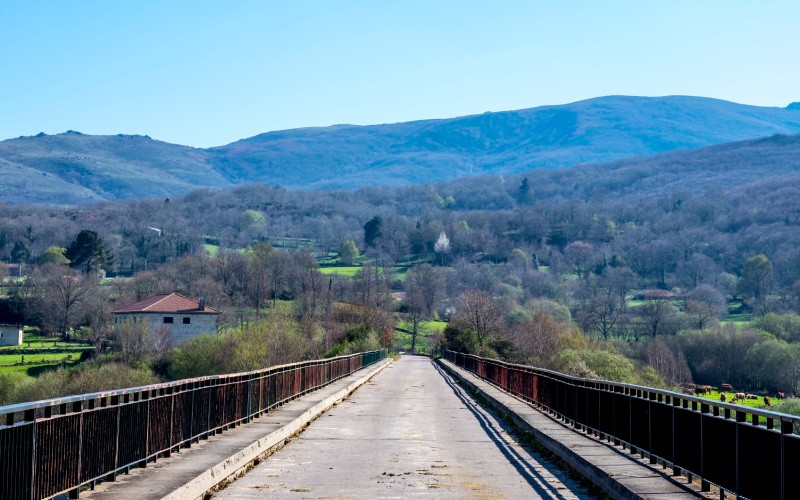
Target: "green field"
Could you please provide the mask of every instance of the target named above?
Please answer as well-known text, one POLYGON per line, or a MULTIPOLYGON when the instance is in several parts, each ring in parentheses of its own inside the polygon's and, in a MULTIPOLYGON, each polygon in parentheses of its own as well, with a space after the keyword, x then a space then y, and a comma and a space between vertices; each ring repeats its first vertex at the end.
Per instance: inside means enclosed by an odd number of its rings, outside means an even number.
POLYGON ((280 237, 271 237, 266 239, 274 248, 293 249, 308 249, 316 246, 316 242, 314 239, 304 238, 280 237))
MULTIPOLYGON (((735 405, 754 408, 769 409, 764 403, 763 396, 759 396, 758 399, 746 399, 738 401, 735 405)), ((704 396, 699 396, 710 401, 720 402, 720 394, 718 391, 714 390, 704 396)), ((725 392, 728 404, 731 401, 735 393, 733 392, 725 392)), ((771 400, 773 405, 778 403, 780 401, 774 396, 771 400)))
POLYGON ((84 350, 59 350, 52 353, 18 354, 0 354, 0 366, 5 367, 22 363, 23 358, 26 365, 41 364, 49 364, 64 361, 73 361, 79 359, 84 350))
POLYGON ((720 317, 720 323, 725 324, 729 323, 733 324, 737 326, 741 326, 746 325, 750 323, 751 319, 750 315, 742 314, 725 314, 720 317))
POLYGON ((404 281, 406 276, 407 271, 409 270, 409 266, 400 266, 395 268, 395 272, 393 274, 393 279, 399 281, 404 281))
POLYGON ((218 245, 208 244, 204 244, 203 246, 207 253, 212 257, 216 256, 219 251, 219 247, 218 245))
MULTIPOLYGON (((428 338, 434 338, 440 335, 446 326, 448 322, 438 321, 422 321, 419 326, 419 331, 417 341, 417 352, 426 352, 428 345, 428 338)), ((395 346, 398 350, 410 351, 411 347, 411 334, 407 332, 411 330, 411 326, 408 322, 400 321, 396 325, 394 342, 395 346)))
POLYGON ((57 338, 50 338, 39 335, 34 329, 26 327, 23 339, 23 344, 18 346, 0 346, 0 372, 20 372, 32 375, 47 366, 56 366, 62 363, 73 365, 78 363, 83 352, 93 347, 87 343, 70 343, 64 342, 57 338))
POLYGON ((355 276, 355 275, 361 267, 359 266, 338 266, 334 267, 322 267, 318 270, 323 274, 328 275, 337 275, 346 277, 351 278, 355 276))

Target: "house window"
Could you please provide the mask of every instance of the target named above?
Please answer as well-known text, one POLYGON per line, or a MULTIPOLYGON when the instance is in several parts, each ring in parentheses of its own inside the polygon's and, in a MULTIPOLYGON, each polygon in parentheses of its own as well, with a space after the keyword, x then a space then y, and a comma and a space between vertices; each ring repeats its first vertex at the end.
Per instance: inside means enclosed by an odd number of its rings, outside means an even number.
POLYGON ((189 317, 183 317, 183 324, 190 324, 191 320, 191 318, 189 317))
POLYGON ((167 324, 172 324, 173 322, 173 317, 164 317, 163 320, 164 323, 167 324))

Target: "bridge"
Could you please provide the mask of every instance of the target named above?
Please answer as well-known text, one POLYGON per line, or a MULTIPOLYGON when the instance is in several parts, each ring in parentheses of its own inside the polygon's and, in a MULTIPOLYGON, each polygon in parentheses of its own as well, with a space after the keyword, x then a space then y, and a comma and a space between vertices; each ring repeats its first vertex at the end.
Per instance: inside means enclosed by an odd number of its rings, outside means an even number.
POLYGON ((618 498, 724 497, 727 493, 746 498, 795 498, 790 476, 800 464, 800 418, 650 388, 571 377, 554 372, 445 351, 441 361, 407 355, 392 361, 383 350, 324 360, 311 361, 240 374, 184 380, 165 384, 2 407, 0 493, 1 498, 79 497, 84 498, 251 498, 267 496, 318 497, 395 497, 417 495, 451 498, 480 497, 589 498, 606 495, 618 498))

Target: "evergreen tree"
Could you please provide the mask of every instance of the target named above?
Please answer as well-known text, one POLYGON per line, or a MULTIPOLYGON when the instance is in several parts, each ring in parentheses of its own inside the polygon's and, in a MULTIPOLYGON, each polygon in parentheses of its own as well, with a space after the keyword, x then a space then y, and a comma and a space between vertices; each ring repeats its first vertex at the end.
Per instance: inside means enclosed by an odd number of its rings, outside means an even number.
POLYGON ((21 264, 27 263, 31 259, 31 254, 30 250, 26 244, 21 241, 16 241, 12 249, 10 254, 12 261, 21 264))
POLYGON ((88 230, 82 230, 77 236, 67 249, 64 255, 70 262, 70 266, 81 269, 88 273, 93 270, 106 270, 110 268, 114 260, 112 254, 98 234, 94 231, 88 230))
POLYGON ((364 234, 365 246, 370 247, 374 246, 376 239, 382 235, 381 227, 382 225, 382 220, 380 216, 376 215, 371 219, 364 225, 364 234))
POLYGON ((529 183, 528 177, 524 177, 518 189, 518 202, 521 204, 527 203, 531 193, 530 194, 531 189, 529 183))

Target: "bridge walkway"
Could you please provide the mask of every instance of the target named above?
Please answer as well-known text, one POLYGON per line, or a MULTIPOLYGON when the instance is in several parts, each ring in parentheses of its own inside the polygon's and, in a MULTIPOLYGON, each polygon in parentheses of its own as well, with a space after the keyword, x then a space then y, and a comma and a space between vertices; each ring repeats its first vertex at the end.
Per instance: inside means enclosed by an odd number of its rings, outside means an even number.
POLYGON ((146 468, 132 469, 129 474, 120 475, 113 481, 100 483, 92 490, 82 491, 79 498, 97 500, 142 500, 168 498, 184 500, 203 496, 207 488, 248 463, 251 458, 281 445, 310 419, 367 380, 390 363, 391 359, 386 359, 291 401, 247 423, 202 440, 166 458, 160 458, 154 463, 148 464, 146 468))
POLYGON ((427 358, 406 356, 389 366, 354 394, 314 422, 293 441, 213 497, 220 499, 241 499, 270 497, 313 498, 360 498, 426 496, 441 498, 591 498, 591 492, 551 460, 515 442, 508 434, 506 424, 480 406, 449 376, 427 358))

